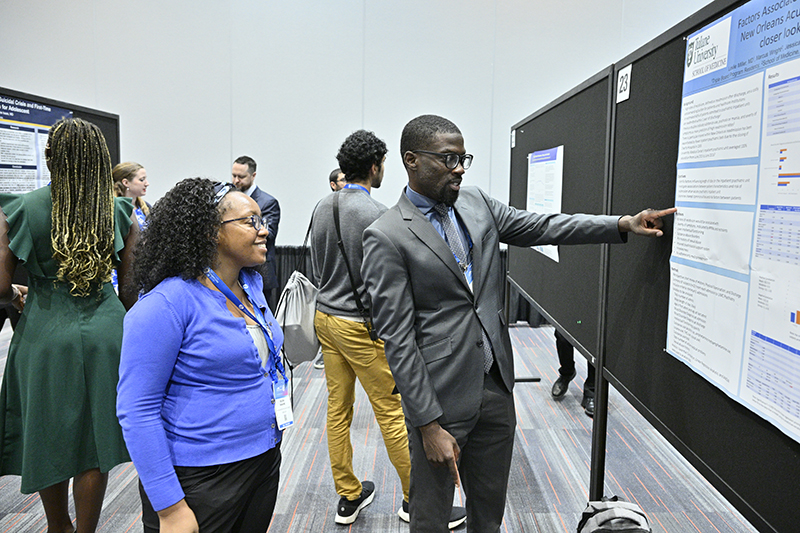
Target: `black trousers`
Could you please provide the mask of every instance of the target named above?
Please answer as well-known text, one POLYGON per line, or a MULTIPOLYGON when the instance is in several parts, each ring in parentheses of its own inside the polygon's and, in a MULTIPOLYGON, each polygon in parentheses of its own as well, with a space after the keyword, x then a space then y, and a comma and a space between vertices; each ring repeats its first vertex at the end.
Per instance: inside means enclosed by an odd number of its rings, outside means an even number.
MULTIPOLYGON (((174 467, 185 494, 185 500, 196 516, 200 531, 204 533, 265 533, 269 526, 276 502, 281 461, 280 444, 258 456, 233 463, 203 467, 174 467)), ((139 487, 142 504, 142 520, 145 533, 159 532, 159 520, 140 482, 139 487)))
MULTIPOLYGON (((480 411, 476 417, 468 421, 442 425, 458 442, 461 452, 458 468, 466 496, 467 532, 494 533, 500 530, 505 508, 507 488, 513 448, 516 423, 514 400, 503 384, 495 364, 490 373, 484 376, 483 396, 480 411)), ((447 525, 453 501, 454 485, 448 467, 433 467, 425 455, 420 431, 407 423, 412 464, 409 501, 410 511, 410 533, 448 533, 447 525)))
MULTIPOLYGON (((556 347, 560 365, 559 372, 560 376, 568 376, 575 372, 574 352, 574 348, 566 338, 557 330, 555 330, 556 347)), ((595 369, 591 362, 587 362, 587 377, 584 383, 584 396, 591 397, 595 397, 595 369)))

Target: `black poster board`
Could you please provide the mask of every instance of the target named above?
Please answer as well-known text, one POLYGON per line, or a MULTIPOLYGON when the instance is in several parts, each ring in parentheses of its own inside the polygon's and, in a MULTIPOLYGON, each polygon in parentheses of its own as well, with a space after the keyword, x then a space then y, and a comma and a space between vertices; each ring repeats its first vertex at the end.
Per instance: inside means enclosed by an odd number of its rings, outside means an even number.
MULTIPOLYGON (((559 266, 532 250, 509 248, 509 280, 586 354, 600 346, 599 362, 604 365, 602 376, 618 389, 676 449, 760 531, 787 532, 798 530, 800 507, 794 502, 800 473, 800 444, 731 398, 681 362, 665 352, 667 327, 672 221, 668 219, 663 239, 632 238, 627 245, 604 247, 561 247, 563 261, 559 266), (576 309, 586 309, 598 304, 600 317, 593 322, 576 314, 576 309), (576 279, 591 279, 591 285, 576 286, 576 279)), ((512 148, 510 204, 525 208, 527 181, 527 153, 563 144, 565 148, 563 212, 633 214, 646 207, 669 207, 674 201, 686 36, 742 5, 743 1, 717 0, 616 64, 610 77, 594 78, 516 125, 516 145, 512 148), (589 96, 600 85, 613 88, 619 71, 632 64, 629 100, 608 106, 608 100, 589 96), (583 137, 585 124, 597 124, 591 116, 610 116, 611 127, 583 137), (608 139, 608 167, 590 155, 608 139), (574 143, 584 152, 585 161, 567 163, 574 143), (598 179, 608 169, 608 180, 598 179)))
MULTIPOLYGON (((628 245, 609 248, 608 284, 605 338, 604 375, 759 531, 789 532, 798 530, 800 512, 795 500, 800 472, 800 445, 768 422, 748 410, 666 351, 671 242, 671 221, 667 222, 666 239, 632 239, 628 245)), ((610 212, 633 213, 644 207, 668 207, 674 202, 686 36, 744 2, 718 1, 617 64, 618 70, 632 64, 630 99, 615 106, 610 212)))
MULTIPOLYGON (((564 145, 562 213, 605 214, 610 122, 610 99, 613 69, 609 67, 545 107, 513 126, 515 142, 511 152, 511 179, 509 204, 525 210, 527 202, 528 154, 564 145)), ((549 322, 557 326, 584 355, 597 356, 599 344, 600 291, 602 255, 602 247, 597 245, 559 246, 559 263, 532 249, 509 247, 509 275, 516 288, 539 309, 549 322)))
POLYGON ((73 117, 80 118, 93 123, 98 126, 104 135, 109 150, 112 167, 120 162, 120 148, 119 117, 118 115, 76 105, 51 99, 0 87, 0 96, 16 99, 24 100, 59 108, 67 109, 73 113, 73 117))

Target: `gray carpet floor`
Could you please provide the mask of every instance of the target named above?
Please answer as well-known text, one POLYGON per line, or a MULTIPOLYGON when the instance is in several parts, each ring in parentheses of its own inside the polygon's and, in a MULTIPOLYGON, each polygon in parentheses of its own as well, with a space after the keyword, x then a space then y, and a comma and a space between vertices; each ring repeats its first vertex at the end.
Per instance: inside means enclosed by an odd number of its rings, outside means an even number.
MULTIPOLYGON (((552 327, 532 328, 525 326, 511 328, 518 376, 541 376, 541 383, 519 383, 515 390, 518 424, 503 532, 574 533, 588 495, 592 422, 580 406, 587 364, 581 356, 576 357, 578 375, 561 401, 552 400, 549 388, 556 377, 558 365, 552 327)), ((358 386, 352 432, 355 471, 361 478, 375 481, 376 497, 351 526, 335 526, 333 519, 338 499, 333 489, 326 443, 326 391, 324 373, 307 362, 295 369, 295 425, 284 434, 280 490, 270 533, 341 532, 406 533, 409 527, 395 515, 402 501, 401 485, 388 459, 366 395, 358 386)), ((748 533, 756 530, 697 473, 613 388, 610 392, 605 493, 638 503, 648 516, 654 533, 748 533)), ((141 532, 140 506, 135 468, 125 463, 112 470, 98 532, 110 533, 141 532)), ((0 533, 20 532, 45 533, 46 523, 38 496, 19 494, 19 477, 0 477, 0 533)), ((11 330, 7 323, 0 333, 0 368, 4 367, 11 330)), ((463 505, 463 494, 457 494, 456 500, 463 505)))

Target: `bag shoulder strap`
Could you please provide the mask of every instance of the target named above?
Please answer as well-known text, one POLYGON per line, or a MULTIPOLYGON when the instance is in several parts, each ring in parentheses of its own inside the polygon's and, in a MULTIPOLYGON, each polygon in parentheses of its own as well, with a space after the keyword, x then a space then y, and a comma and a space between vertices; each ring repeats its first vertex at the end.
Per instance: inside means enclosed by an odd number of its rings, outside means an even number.
POLYGON ((337 191, 334 195, 333 205, 334 223, 337 234, 337 244, 343 257, 347 270, 352 290, 358 311, 365 320, 369 318, 369 313, 366 309, 358 293, 355 282, 345 250, 342 238, 340 226, 339 207, 339 192, 337 191))
POLYGON ((355 279, 351 270, 342 239, 340 226, 339 207, 339 198, 340 190, 334 193, 333 207, 334 223, 337 234, 337 243, 344 260, 357 308, 364 321, 364 325, 372 342, 377 340, 377 333, 373 326, 370 313, 365 307, 358 293, 356 286, 355 279))

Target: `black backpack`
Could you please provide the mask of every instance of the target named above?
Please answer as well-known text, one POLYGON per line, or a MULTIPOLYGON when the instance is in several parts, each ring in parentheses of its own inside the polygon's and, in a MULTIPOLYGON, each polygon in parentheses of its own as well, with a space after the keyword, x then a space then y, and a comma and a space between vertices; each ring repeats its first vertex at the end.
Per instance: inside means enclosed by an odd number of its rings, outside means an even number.
POLYGON ((646 516, 638 505, 621 500, 616 496, 609 498, 605 498, 601 501, 595 501, 589 502, 578 525, 577 533, 652 533, 646 516))

